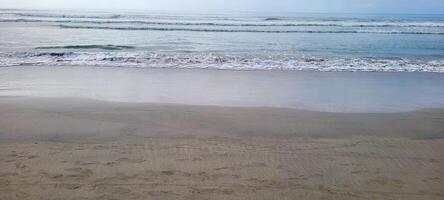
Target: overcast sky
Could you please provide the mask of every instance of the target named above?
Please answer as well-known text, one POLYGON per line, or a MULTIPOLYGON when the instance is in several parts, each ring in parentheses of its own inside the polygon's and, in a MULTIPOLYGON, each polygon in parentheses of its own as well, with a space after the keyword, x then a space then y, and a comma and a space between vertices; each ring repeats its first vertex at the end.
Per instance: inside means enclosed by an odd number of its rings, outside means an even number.
POLYGON ((0 8, 25 8, 48 9, 76 9, 105 10, 126 9, 149 10, 171 10, 176 11, 180 10, 205 12, 242 11, 259 11, 282 12, 343 12, 366 13, 417 13, 444 14, 444 0, 0 0, 0 8))

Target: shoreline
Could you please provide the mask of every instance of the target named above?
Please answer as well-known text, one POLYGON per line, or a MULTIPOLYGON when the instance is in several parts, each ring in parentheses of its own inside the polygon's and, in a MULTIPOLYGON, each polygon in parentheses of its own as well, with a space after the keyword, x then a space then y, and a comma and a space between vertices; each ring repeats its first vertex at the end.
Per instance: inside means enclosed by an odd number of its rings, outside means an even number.
POLYGON ((289 108, 327 112, 374 113, 386 112, 391 113, 410 111, 426 108, 444 108, 444 94, 442 90, 444 86, 444 74, 435 73, 385 72, 317 72, 295 71, 245 71, 198 69, 156 69, 134 68, 86 67, 50 67, 46 66, 34 67, 22 67, 0 68, 0 75, 2 79, 0 83, 0 96, 26 96, 68 98, 73 97, 120 102, 138 102, 217 106, 240 107, 262 107, 289 108))

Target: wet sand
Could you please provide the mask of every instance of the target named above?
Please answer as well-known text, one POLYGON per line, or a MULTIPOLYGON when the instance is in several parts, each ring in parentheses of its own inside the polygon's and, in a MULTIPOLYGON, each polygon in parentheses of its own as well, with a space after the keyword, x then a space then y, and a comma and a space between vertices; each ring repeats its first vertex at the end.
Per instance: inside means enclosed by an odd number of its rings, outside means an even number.
POLYGON ((0 96, 67 97, 74 97, 109 101, 126 102, 171 103, 177 104, 200 105, 253 107, 271 107, 290 108, 329 112, 402 112, 428 108, 444 107, 444 73, 406 73, 342 72, 276 71, 243 71, 221 70, 181 69, 154 69, 123 67, 37 66, 17 66, 0 68, 0 96))
POLYGON ((171 104, 119 103, 83 99, 59 98, 0 97, 0 199, 224 199, 444 199, 444 173, 444 109, 428 109, 399 113, 329 113, 280 108, 256 108, 195 106, 171 104))

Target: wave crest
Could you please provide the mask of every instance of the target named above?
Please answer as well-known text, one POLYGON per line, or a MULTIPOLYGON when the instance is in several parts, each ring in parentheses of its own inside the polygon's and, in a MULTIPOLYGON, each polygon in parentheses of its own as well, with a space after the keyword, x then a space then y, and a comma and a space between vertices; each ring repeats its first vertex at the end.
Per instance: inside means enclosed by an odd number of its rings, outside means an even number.
POLYGON ((26 17, 33 17, 52 18, 82 18, 101 19, 114 19, 122 17, 121 15, 84 15, 66 14, 54 14, 40 13, 42 14, 36 13, 13 13, 17 16, 26 17))
POLYGON ((74 20, 70 19, 54 20, 32 19, 25 19, 21 18, 19 19, 0 19, 0 22, 21 22, 25 23, 29 22, 44 23, 62 23, 85 24, 128 24, 151 25, 165 25, 170 26, 174 25, 183 26, 202 26, 241 27, 343 27, 366 28, 400 28, 405 27, 416 28, 414 27, 423 28, 444 28, 444 23, 433 23, 429 22, 415 23, 350 23, 336 23, 314 22, 301 22, 269 23, 256 23, 252 22, 248 23, 231 23, 209 22, 194 22, 180 21, 176 22, 158 21, 129 20, 74 20))
POLYGON ((129 52, 33 52, 24 52, 22 53, 0 53, 0 66, 35 65, 59 66, 66 65, 98 66, 129 67, 154 68, 188 68, 211 69, 246 70, 298 70, 321 71, 368 71, 391 72, 435 72, 444 73, 444 60, 422 60, 400 59, 362 58, 349 59, 343 58, 294 57, 274 56, 276 57, 253 55, 236 55, 214 54, 180 53, 129 52))
POLYGON ((63 25, 59 25, 60 28, 71 29, 91 29, 114 30, 141 31, 181 31, 204 32, 239 32, 262 33, 348 33, 355 34, 362 33, 385 34, 411 34, 434 35, 444 35, 444 32, 433 32, 411 31, 399 31, 393 30, 395 31, 385 30, 269 30, 247 29, 221 29, 199 28, 178 28, 156 27, 120 27, 98 26, 83 26, 63 25))
POLYGON ((135 48, 134 46, 116 45, 69 45, 67 46, 56 46, 38 47, 34 48, 37 49, 95 49, 112 50, 119 50, 135 48))

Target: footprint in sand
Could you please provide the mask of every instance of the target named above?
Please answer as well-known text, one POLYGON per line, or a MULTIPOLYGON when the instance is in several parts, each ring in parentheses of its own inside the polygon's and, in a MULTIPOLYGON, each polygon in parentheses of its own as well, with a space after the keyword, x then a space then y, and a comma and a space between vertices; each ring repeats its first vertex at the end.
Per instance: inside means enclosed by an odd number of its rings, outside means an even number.
POLYGON ((399 189, 401 188, 406 184, 402 181, 397 179, 392 179, 381 176, 379 177, 373 178, 367 181, 367 185, 373 187, 389 189, 399 189))
POLYGON ((145 194, 151 196, 163 196, 170 195, 179 196, 179 194, 174 193, 170 191, 166 191, 163 190, 159 191, 150 191, 142 192, 145 194))
POLYGON ((174 174, 174 171, 169 170, 167 171, 162 171, 161 173, 165 175, 170 176, 174 174))
POLYGON ((441 182, 441 178, 437 177, 433 177, 433 178, 424 179, 423 182, 433 182, 440 183, 441 182))
POLYGON ((213 169, 217 171, 224 170, 232 170, 235 168, 231 167, 221 167, 213 169))
POLYGON ((24 199, 30 197, 30 194, 23 192, 19 192, 15 194, 16 197, 20 199, 24 199))
POLYGON ((81 185, 77 184, 59 184, 54 186, 56 187, 54 188, 61 188, 71 190, 76 190, 81 188, 81 185))
POLYGON ((102 165, 109 166, 113 166, 119 164, 117 162, 111 161, 109 162, 107 162, 102 165))
POLYGON ((10 183, 10 181, 6 179, 2 179, 0 176, 0 187, 3 186, 8 186, 10 183))
POLYGON ((248 168, 254 168, 258 167, 258 168, 262 167, 266 167, 268 166, 264 163, 260 162, 255 162, 257 163, 252 163, 244 165, 241 167, 248 168))
POLYGON ((120 173, 118 173, 114 176, 110 176, 98 178, 92 181, 96 184, 100 184, 115 183, 113 184, 125 183, 132 179, 134 179, 138 177, 138 175, 128 175, 120 173))
POLYGON ((27 167, 27 165, 20 163, 16 163, 15 165, 16 169, 23 169, 27 167))
POLYGON ((74 172, 74 174, 70 174, 65 177, 67 177, 81 179, 87 178, 93 175, 93 171, 89 169, 79 168, 67 168, 69 169, 64 169, 69 172, 74 172))
POLYGON ((51 175, 47 175, 52 179, 58 179, 63 177, 63 174, 53 174, 51 175))
POLYGON ((124 158, 120 158, 115 161, 119 163, 122 162, 133 163, 137 164, 138 163, 142 163, 146 161, 145 159, 134 159, 124 158))
POLYGON ((90 165, 94 165, 99 163, 97 162, 89 162, 75 161, 76 166, 77 165, 83 166, 90 165))
POLYGON ((366 170, 355 170, 357 171, 353 171, 350 173, 355 174, 362 174, 370 172, 366 170))
POLYGON ((196 194, 201 194, 205 195, 210 194, 215 194, 230 195, 234 193, 235 192, 231 189, 227 189, 213 188, 192 188, 191 193, 196 194))
POLYGON ((36 155, 32 155, 27 157, 29 159, 33 159, 38 158, 40 157, 36 155))
MULTIPOLYGON (((128 194, 132 192, 130 189, 118 186, 117 186, 99 185, 94 187, 94 190, 99 193, 103 193, 115 195, 121 195, 128 194)), ((101 197, 100 199, 102 199, 101 197)))
POLYGON ((127 194, 131 192, 131 190, 127 188, 117 187, 114 188, 113 187, 111 192, 114 194, 127 194))

